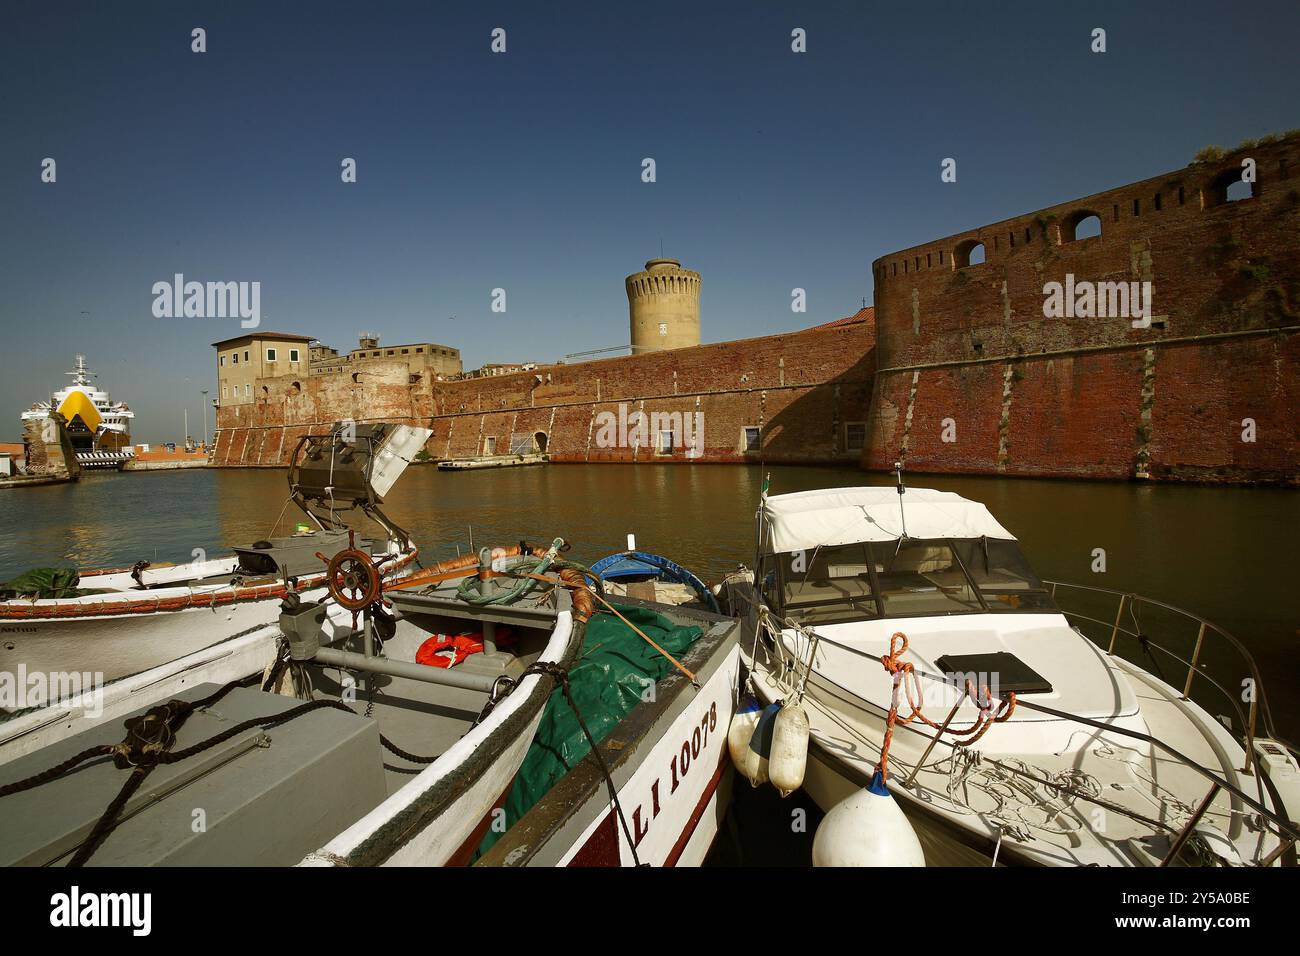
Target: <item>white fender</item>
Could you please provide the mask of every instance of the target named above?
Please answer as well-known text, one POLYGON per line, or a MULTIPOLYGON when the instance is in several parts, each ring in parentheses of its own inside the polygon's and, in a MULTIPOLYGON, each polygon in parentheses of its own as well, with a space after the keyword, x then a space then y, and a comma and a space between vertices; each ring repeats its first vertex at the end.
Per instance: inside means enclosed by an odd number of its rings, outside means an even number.
POLYGON ((750 741, 757 726, 762 710, 754 695, 747 695, 739 703, 732 717, 728 732, 728 749, 734 766, 756 787, 763 781, 759 777, 761 773, 765 774, 765 767, 760 767, 761 759, 749 746, 750 741))
POLYGON ((784 705, 775 717, 768 771, 770 781, 778 790, 783 798, 802 786, 805 775, 809 743, 809 722, 806 712, 798 703, 784 705))
POLYGON ((812 853, 812 865, 820 867, 923 867, 925 863, 923 851, 914 829, 880 777, 877 773, 869 786, 846 798, 831 809, 823 819, 815 835, 812 853))

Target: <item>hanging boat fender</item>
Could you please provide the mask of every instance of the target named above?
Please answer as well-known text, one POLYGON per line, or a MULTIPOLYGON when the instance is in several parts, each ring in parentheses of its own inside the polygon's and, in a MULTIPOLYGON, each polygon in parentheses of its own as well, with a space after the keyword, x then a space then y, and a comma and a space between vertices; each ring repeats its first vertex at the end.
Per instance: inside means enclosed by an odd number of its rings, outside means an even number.
POLYGON ((756 787, 768 781, 769 777, 769 763, 775 719, 782 705, 778 702, 764 707, 752 734, 747 747, 748 754, 747 758, 754 767, 754 775, 749 775, 752 785, 756 787))
POLYGON ((762 710, 756 698, 751 694, 742 698, 733 715, 728 731, 728 748, 733 764, 754 786, 758 786, 759 759, 757 754, 749 748, 749 743, 758 724, 762 710))
POLYGON ((797 703, 783 705, 774 718, 768 768, 769 779, 784 798, 802 786, 805 775, 809 743, 810 729, 808 717, 803 707, 797 703))
POLYGON ((819 867, 925 867, 924 854, 914 828, 890 792, 880 772, 876 772, 870 784, 836 804, 823 819, 815 834, 812 852, 813 865, 819 867))

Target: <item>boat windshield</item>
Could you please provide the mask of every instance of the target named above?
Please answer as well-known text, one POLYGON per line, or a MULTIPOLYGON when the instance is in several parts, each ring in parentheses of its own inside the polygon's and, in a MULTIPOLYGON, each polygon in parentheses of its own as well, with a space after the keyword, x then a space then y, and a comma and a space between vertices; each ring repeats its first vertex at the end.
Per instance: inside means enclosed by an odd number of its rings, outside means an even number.
POLYGON ((985 539, 921 539, 849 544, 767 556, 764 560, 763 589, 766 602, 784 616, 807 625, 838 623, 881 618, 942 615, 949 614, 1055 610, 1049 594, 1030 567, 1014 541, 985 539))

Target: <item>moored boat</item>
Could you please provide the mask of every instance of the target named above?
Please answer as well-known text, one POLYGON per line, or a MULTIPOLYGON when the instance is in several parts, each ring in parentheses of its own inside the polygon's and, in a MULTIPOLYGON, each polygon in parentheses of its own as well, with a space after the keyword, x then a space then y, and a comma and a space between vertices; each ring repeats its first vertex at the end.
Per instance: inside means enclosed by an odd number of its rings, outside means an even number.
MULTIPOLYGON (((434 865, 470 862, 493 826, 548 713, 569 707, 581 726, 602 717, 575 691, 588 623, 597 612, 590 571, 561 557, 567 546, 558 538, 545 548, 516 545, 440 562, 401 582, 385 584, 365 553, 348 551, 331 578, 328 602, 286 601, 279 623, 0 724, 0 863, 29 865, 434 865), (482 650, 451 668, 419 664, 429 643, 466 627, 479 634, 482 650), (195 806, 203 807, 203 826, 194 826, 195 806)), ((694 665, 699 672, 637 686, 633 706, 602 739, 596 757, 580 757, 492 850, 506 862, 619 862, 618 836, 608 848, 603 841, 617 815, 620 831, 633 835, 623 862, 696 862, 716 831, 726 750, 717 744, 728 720, 737 659, 736 622, 702 612, 659 606, 641 609, 683 635, 690 649, 670 669, 694 665), (664 775, 665 740, 678 760, 670 791, 666 778, 641 795, 642 764, 664 775), (515 845, 504 842, 533 829, 539 819, 556 825, 515 845), (549 790, 568 794, 559 809, 549 790)), ((620 620, 645 637, 628 619, 641 605, 634 602, 612 612, 601 645, 620 620)))
POLYGON ((88 368, 84 355, 77 354, 73 371, 66 373, 72 380, 69 385, 53 394, 49 400, 37 402, 21 415, 22 422, 44 421, 56 412, 66 421, 67 433, 79 465, 87 469, 119 469, 134 456, 130 436, 130 424, 135 415, 126 403, 113 400, 108 392, 97 387, 93 380, 98 376, 88 368))
POLYGON ((592 564, 591 569, 603 582, 607 591, 669 604, 693 604, 715 613, 719 613, 719 606, 715 595, 701 579, 690 570, 666 557, 654 553, 637 550, 634 537, 629 535, 628 550, 605 556, 592 564))
POLYGON ((832 863, 902 863, 923 851, 924 864, 1140 865, 1294 865, 1300 786, 1294 747, 1277 737, 1255 663, 1232 636, 1192 614, 1186 651, 1142 628, 1134 609, 1170 606, 1118 592, 1119 608, 1070 610, 1057 603, 1069 586, 1040 581, 1013 537, 982 505, 945 492, 903 488, 900 474, 897 488, 843 488, 764 497, 759 514, 761 547, 753 583, 733 579, 727 595, 747 624, 743 647, 754 649, 748 681, 760 708, 801 710, 807 722, 803 787, 824 811, 840 846, 826 846, 820 830, 813 858, 832 863), (871 827, 901 828, 882 800, 898 804, 915 838, 856 841, 871 827), (1151 661, 1155 654, 1187 666, 1185 674, 1167 681, 1151 661), (1214 694, 1213 712, 1192 699, 1192 691, 1214 694), (1205 671, 1211 643, 1216 645, 1216 674, 1205 671), (1245 702, 1230 691, 1244 682, 1252 691, 1245 702), (1127 641, 1142 657, 1121 656, 1127 641))
POLYGON ((305 436, 295 449, 289 473, 289 498, 308 519, 294 535, 263 539, 234 549, 234 555, 179 565, 153 566, 143 560, 132 567, 36 575, 34 583, 16 580, 0 587, 0 636, 0 674, 13 673, 18 664, 42 673, 93 672, 108 680, 139 672, 277 620, 279 602, 291 593, 307 601, 324 598, 330 561, 349 546, 350 529, 341 513, 355 510, 373 520, 384 533, 381 539, 363 539, 360 546, 378 562, 385 579, 400 578, 411 570, 419 552, 408 534, 385 516, 379 505, 429 433, 428 429, 382 425, 337 427, 327 434, 305 436))

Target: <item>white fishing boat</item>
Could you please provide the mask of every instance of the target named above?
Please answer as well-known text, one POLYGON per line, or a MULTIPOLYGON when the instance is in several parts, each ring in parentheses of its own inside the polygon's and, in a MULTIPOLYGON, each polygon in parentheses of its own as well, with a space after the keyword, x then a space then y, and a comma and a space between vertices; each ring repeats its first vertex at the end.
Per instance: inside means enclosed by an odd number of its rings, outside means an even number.
POLYGON ((144 560, 129 568, 94 570, 45 569, 0 586, 0 631, 0 675, 13 675, 20 664, 33 673, 96 672, 106 681, 133 674, 276 621, 280 602, 291 593, 310 601, 325 597, 329 562, 348 547, 350 529, 343 518, 349 510, 369 517, 384 534, 357 545, 379 562, 384 577, 393 580, 411 572, 419 552, 408 534, 386 517, 378 506, 429 435, 429 429, 391 425, 351 426, 301 439, 292 456, 288 497, 308 519, 295 534, 264 539, 234 549, 233 555, 176 565, 152 566, 144 560))
POLYGON ((753 780, 782 777, 782 791, 801 785, 827 814, 816 836, 813 862, 830 865, 1007 864, 1136 866, 1177 864, 1294 865, 1300 788, 1295 751, 1274 729, 1257 667, 1239 641, 1203 619, 1135 595, 1039 580, 1012 535, 982 505, 948 492, 904 488, 900 473, 896 487, 840 488, 764 497, 761 506, 757 574, 731 580, 725 592, 747 623, 743 646, 752 653, 749 684, 758 701, 734 727, 742 740, 733 754, 753 780), (766 738, 748 729, 763 723, 759 707, 788 722, 766 738))
POLYGON ((440 562, 399 583, 383 584, 374 562, 361 552, 345 551, 332 573, 327 602, 286 601, 279 623, 0 723, 0 865, 307 865, 445 865, 471 862, 491 827, 506 833, 483 862, 507 865, 700 862, 725 811, 725 733, 738 663, 736 621, 702 611, 656 606, 668 633, 687 628, 688 653, 668 667, 662 646, 644 653, 664 666, 651 694, 635 683, 632 708, 590 756, 577 761, 508 829, 504 805, 526 756, 569 746, 535 739, 548 708, 572 708, 588 741, 591 702, 609 689, 598 671, 585 699, 578 691, 578 659, 598 601, 609 609, 597 647, 625 623, 632 647, 649 646, 647 635, 599 596, 590 571, 561 557, 567 546, 559 537, 544 549, 520 543, 440 562), (460 634, 474 628, 481 650, 451 667, 437 660, 442 635, 460 634))

